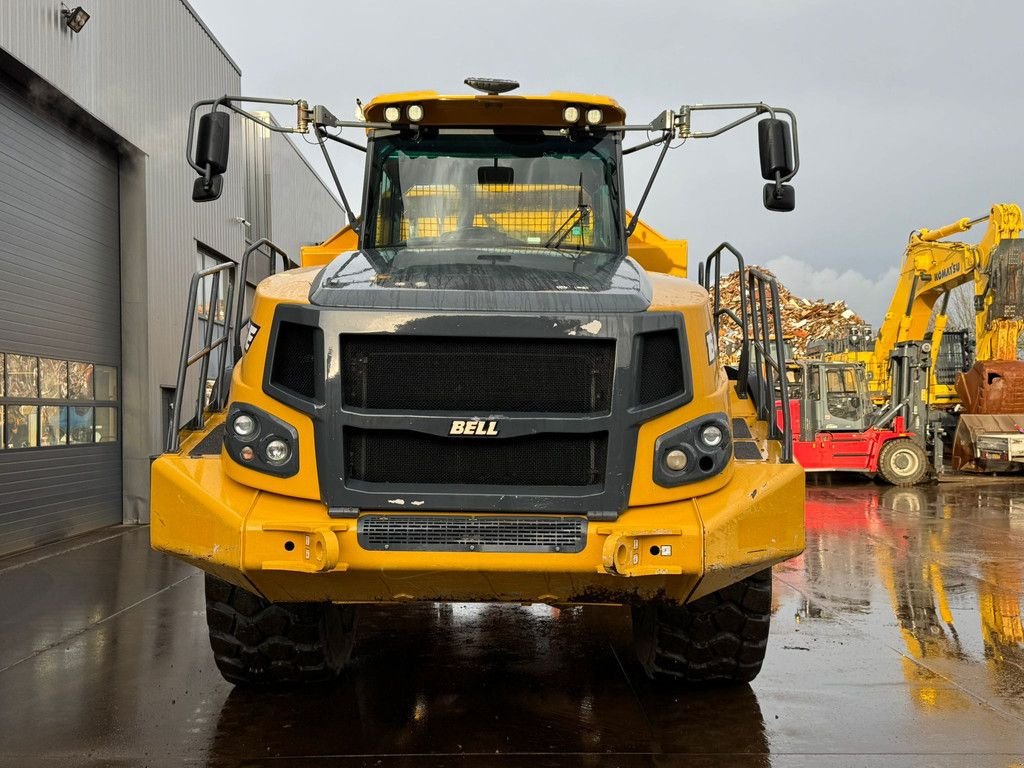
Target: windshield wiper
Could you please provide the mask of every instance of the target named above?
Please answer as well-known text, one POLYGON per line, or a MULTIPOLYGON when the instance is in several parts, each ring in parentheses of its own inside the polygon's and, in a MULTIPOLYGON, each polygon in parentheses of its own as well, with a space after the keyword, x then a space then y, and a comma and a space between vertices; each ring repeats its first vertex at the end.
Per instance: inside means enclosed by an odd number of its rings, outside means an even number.
POLYGON ((582 231, 589 225, 591 209, 584 200, 584 193, 581 173, 579 177, 579 193, 577 206, 562 224, 558 227, 545 244, 546 248, 558 248, 573 230, 575 223, 579 219, 580 227, 580 236, 582 241, 582 231))

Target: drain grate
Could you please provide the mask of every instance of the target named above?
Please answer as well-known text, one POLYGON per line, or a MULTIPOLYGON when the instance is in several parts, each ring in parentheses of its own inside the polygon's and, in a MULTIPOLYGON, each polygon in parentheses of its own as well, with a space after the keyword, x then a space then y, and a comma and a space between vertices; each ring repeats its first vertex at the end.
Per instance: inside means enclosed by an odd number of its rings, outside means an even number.
POLYGON ((358 520, 358 541, 363 548, 369 550, 463 552, 579 553, 586 545, 587 521, 580 517, 458 516, 451 515, 363 515, 358 520))

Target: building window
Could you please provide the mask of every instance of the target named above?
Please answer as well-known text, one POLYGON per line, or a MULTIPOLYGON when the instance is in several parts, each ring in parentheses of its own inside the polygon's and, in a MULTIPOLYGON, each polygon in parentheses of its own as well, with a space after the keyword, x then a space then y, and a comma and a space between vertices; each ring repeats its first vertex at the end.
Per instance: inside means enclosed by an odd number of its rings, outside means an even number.
POLYGON ((84 362, 0 352, 0 450, 11 450, 118 442, 118 371, 116 367, 84 362))

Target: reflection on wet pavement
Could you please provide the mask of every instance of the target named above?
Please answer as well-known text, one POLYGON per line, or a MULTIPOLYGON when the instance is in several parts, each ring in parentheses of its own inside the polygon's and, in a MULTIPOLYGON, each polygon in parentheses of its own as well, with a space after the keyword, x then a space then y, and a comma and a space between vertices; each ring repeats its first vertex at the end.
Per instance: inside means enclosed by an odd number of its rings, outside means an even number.
POLYGON ((772 643, 763 672, 753 685, 673 694, 648 684, 631 658, 628 614, 619 608, 462 605, 383 606, 364 609, 354 664, 337 686, 266 693, 234 691, 215 673, 206 642, 201 580, 191 569, 147 550, 146 530, 130 530, 37 562, 0 561, 0 764, 429 765, 722 765, 733 766, 891 765, 1010 766, 1024 763, 1024 630, 1022 624, 1024 486, 1008 483, 892 489, 866 484, 808 488, 806 554, 776 569, 772 643))

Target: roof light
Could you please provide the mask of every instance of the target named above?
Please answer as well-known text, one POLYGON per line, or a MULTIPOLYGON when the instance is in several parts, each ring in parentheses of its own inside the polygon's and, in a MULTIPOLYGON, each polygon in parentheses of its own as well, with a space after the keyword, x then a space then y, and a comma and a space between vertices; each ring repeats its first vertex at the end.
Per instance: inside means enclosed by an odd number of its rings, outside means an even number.
POLYGON ((407 109, 407 115, 409 120, 414 123, 419 123, 424 118, 424 108, 420 105, 410 105, 407 109))
POLYGON ((580 112, 578 108, 574 106, 567 106, 563 112, 563 117, 566 122, 570 123, 574 123, 578 121, 580 116, 580 112))
POLYGON ((387 106, 384 111, 384 117, 387 122, 394 123, 398 122, 401 117, 401 110, 396 106, 387 106))
POLYGON ((516 81, 492 78, 472 77, 464 79, 465 84, 477 90, 485 93, 489 95, 498 95, 518 88, 520 84, 516 81))
POLYGON ((591 108, 586 113, 586 122, 591 125, 595 125, 601 123, 603 116, 602 110, 595 108, 591 108))

